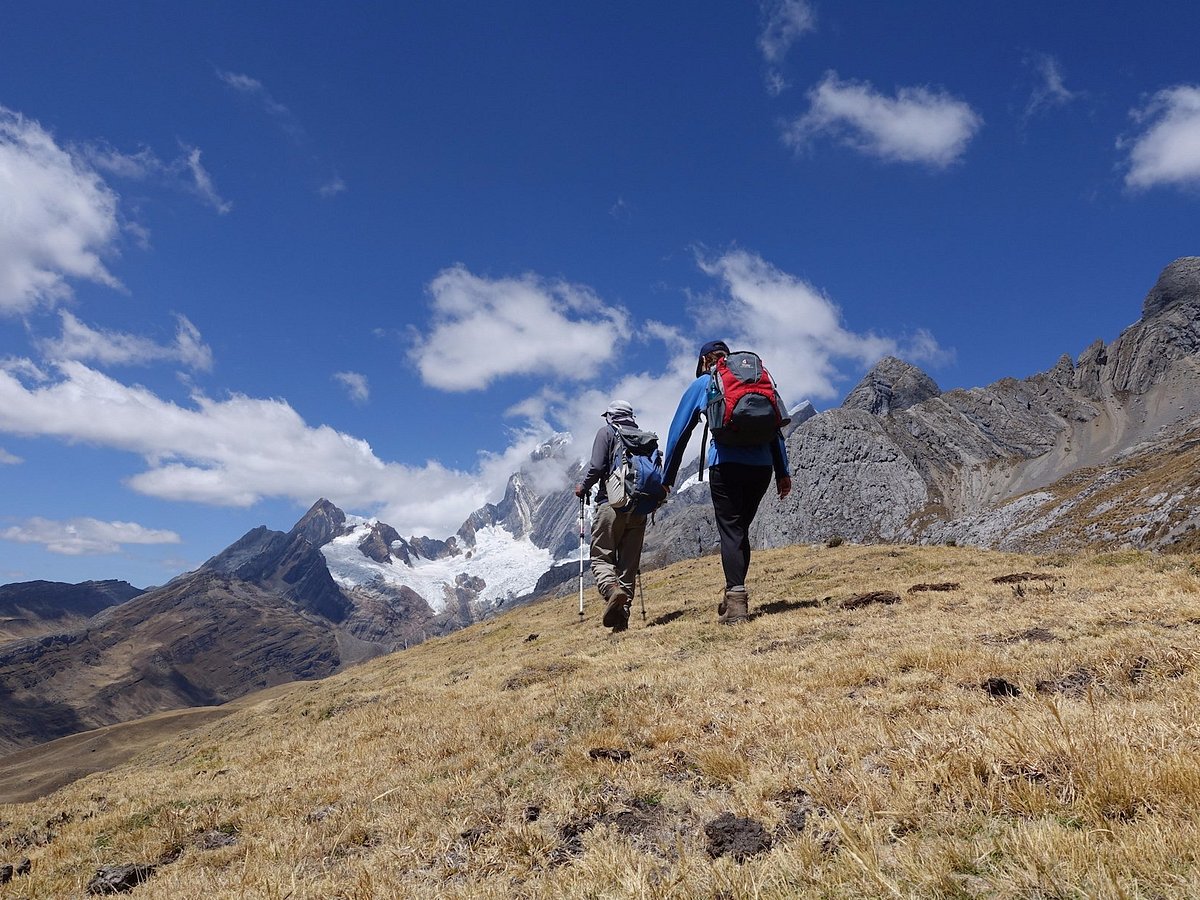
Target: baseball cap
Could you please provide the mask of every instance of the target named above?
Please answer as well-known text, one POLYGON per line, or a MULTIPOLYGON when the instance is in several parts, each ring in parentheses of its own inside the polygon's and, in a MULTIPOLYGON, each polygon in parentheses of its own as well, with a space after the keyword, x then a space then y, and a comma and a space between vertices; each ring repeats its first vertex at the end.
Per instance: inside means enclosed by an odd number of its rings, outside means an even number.
POLYGON ((728 345, 722 340, 705 342, 700 348, 696 374, 698 378, 705 373, 704 358, 711 353, 721 351, 728 355, 730 352, 728 345))

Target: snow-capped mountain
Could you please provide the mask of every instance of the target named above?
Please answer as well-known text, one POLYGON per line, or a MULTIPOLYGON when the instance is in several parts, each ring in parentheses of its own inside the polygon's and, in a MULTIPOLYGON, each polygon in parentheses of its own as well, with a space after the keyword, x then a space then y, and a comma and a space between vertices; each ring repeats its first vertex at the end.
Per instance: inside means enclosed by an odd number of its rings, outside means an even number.
POLYGON ((578 501, 571 490, 584 463, 569 459, 570 435, 559 434, 537 448, 519 471, 511 475, 501 502, 486 504, 471 514, 455 534, 444 539, 402 536, 394 527, 377 519, 348 515, 326 500, 319 500, 293 531, 319 552, 329 576, 351 609, 346 624, 354 637, 393 646, 460 627, 520 600, 545 584, 547 573, 562 562, 578 563, 578 501))
POLYGON ((555 582, 547 573, 566 560, 578 567, 578 501, 571 491, 584 463, 569 458, 570 436, 561 433, 537 448, 518 472, 511 475, 500 503, 488 503, 471 514, 455 534, 443 539, 401 535, 394 526, 376 519, 347 514, 329 501, 321 498, 287 534, 257 527, 201 568, 239 578, 280 592, 301 609, 321 616, 336 625, 345 663, 459 628, 506 607, 555 582))
POLYGON ((355 520, 349 517, 346 532, 320 547, 334 582, 345 592, 367 587, 379 591, 407 588, 421 597, 435 615, 448 612, 467 583, 479 585, 471 589, 482 608, 530 593, 539 579, 553 563, 550 549, 536 546, 528 536, 518 536, 501 525, 489 525, 473 530, 473 546, 431 558, 413 552, 411 545, 401 539, 391 542, 388 555, 381 559, 365 551, 363 545, 371 546, 381 524, 374 520, 355 520))

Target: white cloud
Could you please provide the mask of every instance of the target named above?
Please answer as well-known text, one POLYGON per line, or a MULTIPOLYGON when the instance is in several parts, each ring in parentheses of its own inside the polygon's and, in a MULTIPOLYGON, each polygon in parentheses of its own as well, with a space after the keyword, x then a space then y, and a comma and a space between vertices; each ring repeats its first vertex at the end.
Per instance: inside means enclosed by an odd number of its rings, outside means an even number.
POLYGON ((0 303, 0 314, 22 314, 40 306, 52 306, 71 294, 67 279, 84 279, 119 288, 119 284, 102 262, 102 256, 113 252, 118 233, 117 198, 93 169, 60 147, 40 125, 0 105, 0 303))
MULTIPOLYGON (((291 109, 277 100, 260 80, 248 75, 217 69, 216 76, 226 85, 260 107, 281 128, 294 146, 304 149, 307 154, 310 143, 306 130, 291 109)), ((340 175, 335 172, 330 176, 323 176, 315 191, 321 198, 331 199, 346 191, 348 186, 340 175)), ((311 165, 319 166, 320 162, 316 155, 309 153, 311 165)))
POLYGON ((941 347, 932 333, 924 328, 918 328, 915 332, 900 343, 896 352, 897 356, 904 360, 917 365, 926 364, 941 366, 954 364, 956 357, 955 349, 941 347))
POLYGON ((1053 109, 1067 105, 1080 96, 1077 92, 1071 91, 1066 87, 1061 68, 1057 59, 1048 54, 1038 54, 1028 59, 1027 64, 1040 76, 1040 82, 1034 89, 1025 109, 1023 118, 1027 119, 1053 109))
POLYGON ((260 81, 247 75, 225 71, 218 70, 217 75, 219 79, 232 88, 259 101, 267 112, 275 116, 290 117, 292 113, 282 104, 277 102, 270 93, 260 81))
POLYGON ((816 18, 812 4, 806 0, 764 0, 760 5, 763 26, 757 42, 767 67, 765 78, 767 92, 772 96, 778 96, 791 85, 779 70, 792 46, 805 33, 815 30, 816 18))
POLYGON ((323 184, 317 189, 320 196, 327 199, 334 197, 347 190, 347 185, 339 175, 335 174, 329 181, 323 184))
POLYGON ((123 230, 130 235, 138 247, 143 250, 149 250, 151 247, 151 234, 149 229, 140 223, 133 221, 127 221, 123 223, 123 230))
POLYGON ((181 542, 180 536, 173 531, 148 529, 138 524, 118 521, 107 522, 87 517, 58 521, 35 517, 0 532, 0 539, 22 543, 41 544, 50 552, 65 555, 92 555, 117 553, 124 544, 176 544, 181 542))
POLYGON ((609 209, 609 215, 615 219, 623 220, 627 220, 631 218, 631 209, 630 205, 623 197, 619 196, 615 202, 609 209))
POLYGON ((16 465, 22 463, 23 459, 15 455, 8 452, 4 448, 0 447, 0 465, 16 465))
POLYGON ((1180 85, 1157 92, 1144 107, 1130 113, 1143 130, 1135 137, 1118 141, 1120 149, 1130 145, 1125 184, 1132 188, 1146 188, 1163 185, 1200 187, 1200 85, 1180 85))
POLYGON ((772 96, 778 96, 791 87, 791 83, 777 70, 769 70, 765 76, 765 84, 768 94, 772 96))
POLYGON ((160 176, 169 169, 150 148, 144 147, 135 153, 122 153, 106 143, 83 146, 82 151, 92 166, 118 178, 136 181, 145 181, 154 176, 160 176))
POLYGON ((771 0, 762 4, 763 24, 758 43, 764 58, 769 64, 781 63, 796 40, 804 34, 815 29, 816 21, 812 5, 806 0, 771 0))
POLYGON ((418 339, 410 354, 427 384, 444 390, 459 391, 483 388, 498 378, 514 375, 532 375, 580 380, 592 379, 596 369, 610 359, 630 331, 626 311, 605 305, 590 289, 560 281, 548 281, 532 275, 494 280, 476 276, 460 265, 441 272, 431 283, 433 321, 431 333, 418 339))
MULTIPOLYGON (((891 353, 913 363, 941 363, 952 359, 953 353, 940 347, 932 334, 923 328, 901 340, 846 329, 838 306, 815 287, 746 251, 732 251, 714 258, 697 260, 700 269, 720 282, 721 291, 706 298, 694 331, 689 334, 680 329, 650 320, 638 329, 666 346, 666 364, 658 371, 625 372, 611 367, 611 381, 596 380, 565 393, 548 387, 509 408, 505 414, 523 418, 532 431, 569 430, 575 438, 573 450, 577 456, 587 456, 602 413, 611 398, 630 400, 640 426, 659 434, 663 448, 678 401, 695 376, 696 355, 701 342, 722 338, 735 348, 758 351, 777 382, 789 407, 805 399, 817 401, 839 398, 846 378, 857 379, 863 369, 891 353)), ((699 440, 693 435, 690 452, 699 452, 699 440)))
POLYGON ((690 353, 685 356, 672 356, 663 370, 656 372, 614 372, 614 379, 606 384, 573 392, 550 410, 550 419, 561 424, 575 436, 577 456, 589 456, 595 432, 603 425, 602 415, 611 399, 622 399, 631 403, 639 426, 660 436, 660 448, 665 449, 670 424, 682 394, 695 377, 695 359, 690 353))
MULTIPOLYGON (((218 401, 197 393, 187 405, 169 402, 140 386, 123 384, 76 359, 60 360, 49 373, 27 359, 0 359, 0 433, 50 438, 127 452, 143 459, 145 468, 126 482, 133 490, 158 498, 186 502, 245 506, 267 497, 288 498, 304 506, 323 496, 345 509, 378 515, 407 534, 450 535, 480 504, 498 499, 509 474, 526 462, 530 450, 551 431, 571 430, 578 454, 586 454, 605 406, 615 396, 634 403, 640 423, 664 438, 680 396, 693 377, 697 344, 715 336, 762 353, 789 403, 834 396, 840 359, 867 365, 886 354, 900 352, 898 341, 845 329, 837 306, 817 290, 745 250, 698 260, 701 269, 722 285, 711 315, 690 332, 649 319, 639 330, 665 347, 665 364, 652 371, 632 371, 607 361, 631 330, 628 313, 604 304, 588 289, 529 276, 489 282, 458 267, 441 273, 431 287, 437 318, 419 361, 462 370, 464 379, 450 381, 460 390, 508 374, 535 374, 543 389, 507 410, 523 424, 513 430, 505 451, 482 455, 473 471, 450 469, 433 460, 417 466, 380 460, 366 442, 327 426, 309 426, 287 402, 234 395, 218 401)), ((155 353, 155 343, 91 329, 64 315, 64 338, 90 359, 128 360, 155 353)), ((913 336, 911 349, 931 357, 942 352, 927 331, 913 336)), ((350 390, 369 386, 356 372, 339 372, 333 376, 350 390)), ((547 468, 544 487, 564 478, 547 468)))
POLYGON ((143 387, 125 385, 78 362, 62 362, 54 379, 26 384, 21 379, 30 368, 11 363, 0 371, 0 432, 55 438, 139 454, 146 462, 146 470, 128 479, 128 485, 138 492, 163 499, 246 507, 265 497, 283 497, 306 506, 322 495, 348 510, 378 511, 385 520, 414 534, 444 535, 453 532, 469 514, 489 499, 491 486, 504 483, 484 462, 479 472, 451 471, 433 460, 420 467, 384 462, 375 455, 368 443, 325 426, 310 427, 285 401, 233 396, 220 402, 197 394, 190 409, 164 400, 143 387))
MULTIPOLYGON (((132 154, 123 153, 106 144, 96 144, 82 148, 82 152, 94 167, 120 179, 143 182, 157 182, 191 193, 220 214, 227 214, 234 206, 220 196, 210 175, 201 163, 201 150, 183 144, 181 155, 173 160, 164 162, 152 149, 144 147, 132 154)), ((128 226, 145 244, 146 240, 145 229, 137 225, 128 226)))
POLYGON ((357 404, 365 404, 369 399, 369 388, 368 379, 363 374, 347 371, 334 373, 333 378, 345 388, 351 400, 357 404))
POLYGON ((216 74, 220 80, 233 89, 259 103, 266 113, 277 121, 281 128, 297 143, 305 141, 305 131, 288 107, 276 100, 262 82, 248 75, 219 70, 216 74))
POLYGON ((863 153, 894 162, 921 163, 944 168, 960 158, 970 140, 982 126, 983 120, 966 102, 924 87, 901 87, 894 98, 882 95, 866 82, 843 81, 831 72, 809 92, 810 107, 807 113, 789 125, 784 134, 785 142, 796 148, 803 147, 819 136, 830 136, 863 153))
POLYGON ((233 205, 220 197, 214 185, 211 177, 201 162, 201 150, 197 148, 188 148, 186 155, 186 165, 193 178, 195 191, 201 199, 221 214, 226 214, 232 210, 233 205))
POLYGON ((870 365, 889 353, 904 356, 911 362, 939 361, 946 356, 929 332, 921 330, 903 346, 894 339, 868 333, 856 333, 844 327, 840 310, 830 298, 799 278, 779 270, 755 254, 738 249, 711 260, 700 259, 701 269, 722 282, 729 298, 717 311, 720 321, 713 321, 705 339, 725 339, 733 349, 750 349, 762 356, 789 407, 803 399, 828 399, 838 396, 838 360, 850 360, 859 367, 870 365))
POLYGON ((0 359, 0 371, 7 372, 14 376, 23 378, 28 381, 45 382, 51 377, 41 368, 28 358, 7 356, 0 359))
POLYGON ((177 329, 174 343, 169 345, 159 344, 149 338, 101 329, 94 329, 81 322, 69 312, 61 311, 62 333, 59 338, 39 342, 39 348, 49 359, 58 360, 93 361, 103 365, 144 365, 160 362, 177 362, 192 369, 204 371, 212 370, 212 351, 203 341, 197 328, 185 316, 177 315, 177 329))
MULTIPOLYGON (((448 469, 436 461, 410 466, 379 459, 367 442, 325 426, 309 426, 287 402, 234 395, 218 401, 197 393, 186 406, 172 403, 139 386, 124 384, 76 360, 60 361, 50 373, 26 359, 0 358, 0 433, 57 439, 137 454, 145 468, 126 482, 133 490, 166 500, 246 506, 266 497, 287 498, 305 506, 322 495, 348 510, 378 515, 407 534, 448 535, 484 502, 498 500, 508 475, 526 462, 529 452, 552 431, 571 430, 577 454, 586 454, 607 402, 616 396, 633 402, 640 424, 665 438, 679 397, 694 377, 695 353, 700 342, 717 337, 761 353, 780 384, 787 403, 835 396, 841 360, 866 366, 887 353, 905 354, 897 340, 848 331, 835 304, 816 289, 749 252, 735 251, 697 262, 721 287, 707 317, 693 332, 650 320, 638 329, 665 346, 662 368, 632 372, 622 365, 597 365, 629 339, 628 314, 605 305, 588 289, 529 277, 499 281, 480 280, 460 267, 442 273, 431 289, 440 321, 431 332, 431 361, 464 367, 475 384, 516 372, 538 376, 542 389, 506 411, 518 421, 503 452, 482 454, 472 471, 448 469), (457 356, 448 332, 462 325, 458 339, 488 358, 479 364, 464 352, 457 356), (536 368, 491 361, 508 353, 531 354, 539 361, 536 368), (571 353, 561 354, 556 343, 571 343, 571 353), (450 349, 439 358, 442 339, 450 349)), ((922 330, 911 339, 911 349, 932 357, 941 352, 932 336, 922 330)), ((546 469, 544 487, 565 477, 546 469)))

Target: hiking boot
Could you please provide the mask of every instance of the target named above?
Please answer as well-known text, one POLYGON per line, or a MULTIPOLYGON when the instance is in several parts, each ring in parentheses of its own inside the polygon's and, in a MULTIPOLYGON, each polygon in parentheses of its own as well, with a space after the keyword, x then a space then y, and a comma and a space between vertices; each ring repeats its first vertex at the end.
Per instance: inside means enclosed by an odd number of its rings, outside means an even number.
POLYGON ((602 624, 617 631, 627 629, 628 619, 630 604, 630 598, 621 589, 614 589, 608 599, 602 620, 602 624))
POLYGON ((727 590, 724 594, 723 600, 718 607, 718 622, 722 624, 733 624, 749 620, 748 601, 748 593, 744 590, 727 590))

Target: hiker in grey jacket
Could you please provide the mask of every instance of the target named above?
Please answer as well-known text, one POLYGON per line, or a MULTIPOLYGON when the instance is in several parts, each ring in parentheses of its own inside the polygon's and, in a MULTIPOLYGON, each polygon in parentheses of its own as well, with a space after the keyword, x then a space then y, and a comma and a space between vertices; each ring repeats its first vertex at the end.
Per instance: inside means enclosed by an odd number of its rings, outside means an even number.
POLYGON ((593 486, 597 487, 590 554, 592 571, 598 591, 606 603, 602 623, 615 633, 626 630, 645 533, 646 515, 616 510, 608 502, 606 486, 612 461, 619 442, 614 426, 637 427, 631 404, 626 401, 612 401, 603 415, 606 421, 596 432, 588 470, 583 481, 575 489, 576 497, 586 498, 593 486))

